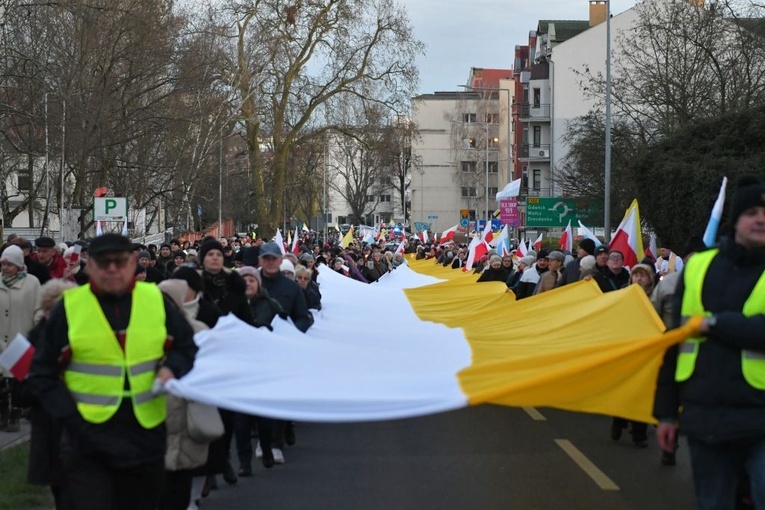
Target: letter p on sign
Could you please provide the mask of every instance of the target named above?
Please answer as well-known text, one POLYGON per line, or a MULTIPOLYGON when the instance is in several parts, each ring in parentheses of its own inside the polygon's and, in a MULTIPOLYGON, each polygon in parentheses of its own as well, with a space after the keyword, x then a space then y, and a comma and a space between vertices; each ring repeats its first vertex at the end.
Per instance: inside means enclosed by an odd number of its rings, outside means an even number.
POLYGON ((123 221, 127 217, 128 209, 127 198, 123 197, 94 197, 94 215, 93 219, 97 221, 123 221))

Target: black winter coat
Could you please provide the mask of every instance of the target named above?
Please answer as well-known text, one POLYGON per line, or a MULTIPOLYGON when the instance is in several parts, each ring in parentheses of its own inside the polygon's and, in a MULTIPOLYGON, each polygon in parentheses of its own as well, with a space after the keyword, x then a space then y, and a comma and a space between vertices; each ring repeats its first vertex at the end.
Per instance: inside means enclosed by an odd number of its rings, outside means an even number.
MULTIPOLYGON (((719 253, 712 262, 706 274, 702 290, 702 302, 705 309, 715 315, 717 323, 700 347, 693 375, 686 381, 678 384, 674 379, 679 346, 674 346, 667 351, 659 375, 653 416, 662 421, 673 421, 679 414, 680 429, 689 436, 705 442, 716 444, 740 440, 765 439, 765 391, 752 388, 743 377, 741 367, 741 351, 745 348, 765 353, 765 314, 747 318, 741 312, 756 283, 765 271, 765 249, 750 251, 732 242, 724 242, 719 253)), ((682 278, 675 293, 674 326, 680 325, 680 314, 685 286, 682 278)))
POLYGON ((229 313, 233 313, 236 317, 250 325, 254 324, 252 313, 248 304, 245 292, 246 290, 246 284, 243 278, 237 272, 224 267, 222 271, 215 275, 203 270, 199 270, 203 280, 203 299, 207 300, 214 304, 224 316, 229 313))
POLYGON ((509 273, 507 269, 501 266, 499 269, 493 269, 490 265, 480 276, 477 281, 478 282, 498 281, 504 283, 508 280, 509 273))

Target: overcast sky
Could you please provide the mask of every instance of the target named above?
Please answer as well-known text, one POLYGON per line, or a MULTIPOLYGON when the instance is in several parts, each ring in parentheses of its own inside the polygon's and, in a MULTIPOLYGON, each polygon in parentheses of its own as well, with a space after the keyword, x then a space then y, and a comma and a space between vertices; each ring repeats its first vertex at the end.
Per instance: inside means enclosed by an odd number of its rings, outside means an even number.
MULTIPOLYGON (((536 29, 538 20, 545 19, 586 20, 589 16, 589 0, 400 0, 407 8, 415 30, 415 36, 426 44, 426 56, 418 59, 420 74, 420 93, 431 93, 436 91, 459 90, 457 84, 465 84, 471 67, 496 68, 511 68, 515 46, 527 44, 529 31, 536 29)), ((635 5, 636 0, 611 0, 611 14, 619 14, 635 5)))

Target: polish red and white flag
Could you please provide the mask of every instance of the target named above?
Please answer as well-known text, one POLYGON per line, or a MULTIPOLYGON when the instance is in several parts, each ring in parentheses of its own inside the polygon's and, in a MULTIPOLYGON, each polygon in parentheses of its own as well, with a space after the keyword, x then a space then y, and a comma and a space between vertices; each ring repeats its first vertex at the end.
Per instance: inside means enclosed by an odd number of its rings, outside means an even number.
POLYGON ((443 244, 453 239, 458 228, 458 225, 454 225, 454 226, 444 231, 441 235, 440 240, 439 239, 440 244, 443 244))
POLYGON ((640 222, 638 201, 634 199, 630 206, 626 211, 623 219, 616 231, 609 245, 609 250, 617 250, 623 254, 624 258, 624 266, 630 268, 635 266, 643 256, 644 252, 640 222))
POLYGON ((34 354, 35 349, 29 341, 19 332, 0 355, 0 365, 11 373, 15 377, 19 380, 24 380, 28 374, 34 354))
POLYGON ((559 241, 559 248, 565 252, 567 251, 570 253, 573 247, 573 238, 571 226, 571 220, 569 220, 567 226, 562 235, 559 241))

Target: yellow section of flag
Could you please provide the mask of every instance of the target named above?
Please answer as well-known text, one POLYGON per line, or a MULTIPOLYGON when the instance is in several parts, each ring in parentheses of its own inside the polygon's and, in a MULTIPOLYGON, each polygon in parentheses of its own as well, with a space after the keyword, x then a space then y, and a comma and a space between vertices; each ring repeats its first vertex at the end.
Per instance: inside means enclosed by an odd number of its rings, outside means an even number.
POLYGON ((512 406, 540 406, 617 416, 644 422, 656 422, 652 416, 653 398, 658 373, 666 348, 688 337, 693 325, 666 333, 663 325, 643 291, 636 285, 620 291, 603 294, 593 281, 584 281, 517 302, 502 282, 474 283, 478 276, 424 261, 409 261, 414 271, 449 280, 438 284, 405 290, 407 297, 419 319, 462 328, 472 351, 472 364, 458 374, 460 384, 471 404, 490 403, 512 406))

